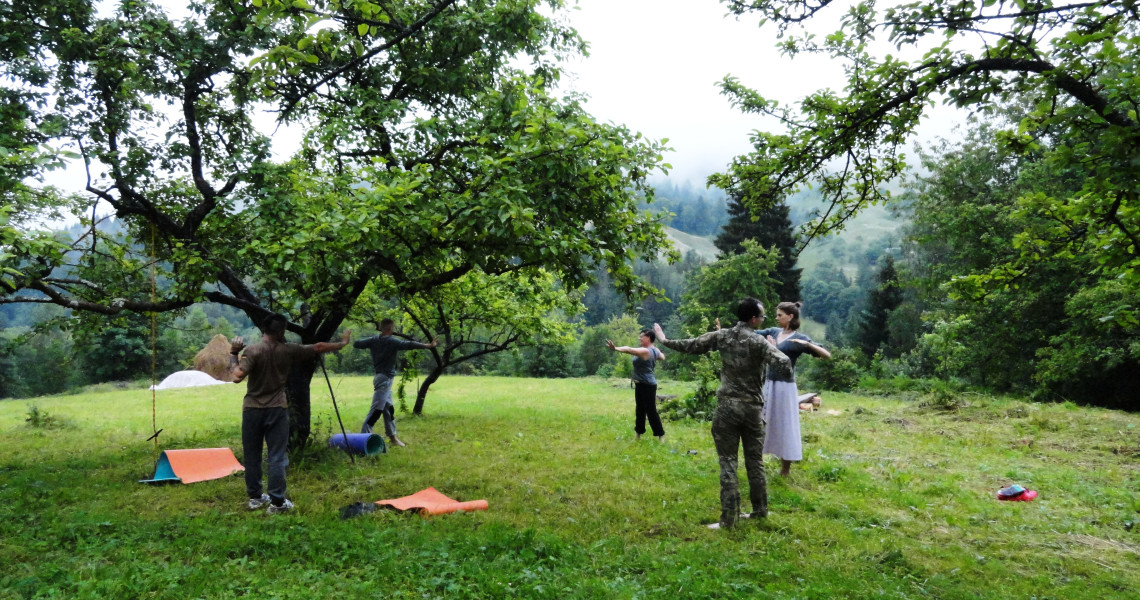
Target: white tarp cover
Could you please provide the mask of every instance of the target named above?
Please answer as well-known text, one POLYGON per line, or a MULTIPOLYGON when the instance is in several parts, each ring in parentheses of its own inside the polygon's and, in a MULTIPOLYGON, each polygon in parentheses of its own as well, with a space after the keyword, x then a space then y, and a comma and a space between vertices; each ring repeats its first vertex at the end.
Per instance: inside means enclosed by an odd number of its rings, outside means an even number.
POLYGON ((162 382, 157 385, 150 388, 156 390, 216 385, 230 383, 217 380, 205 372, 194 370, 186 370, 173 373, 165 378, 162 382))

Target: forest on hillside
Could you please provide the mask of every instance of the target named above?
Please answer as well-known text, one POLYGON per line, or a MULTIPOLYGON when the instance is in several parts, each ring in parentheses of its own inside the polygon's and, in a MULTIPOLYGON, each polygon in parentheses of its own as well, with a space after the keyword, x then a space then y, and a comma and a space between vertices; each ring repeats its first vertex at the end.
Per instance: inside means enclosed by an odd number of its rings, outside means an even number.
MULTIPOLYGON (((974 388, 1110 405, 1111 396, 1073 394, 1071 385, 1045 386, 1037 368, 983 367, 995 358, 989 350, 974 358, 964 355, 969 344, 951 341, 950 322, 968 339, 981 334, 968 326, 982 305, 953 299, 941 286, 932 285, 931 273, 942 271, 941 282, 969 274, 954 252, 970 252, 978 232, 955 225, 932 238, 929 232, 947 218, 962 219, 974 198, 960 197, 955 205, 941 195, 962 185, 981 186, 987 181, 946 180, 968 171, 983 179, 1003 168, 985 137, 986 128, 958 145, 940 142, 943 153, 924 153, 928 173, 910 178, 891 207, 869 211, 856 219, 842 232, 812 241, 790 264, 799 273, 797 290, 774 289, 766 303, 795 298, 803 302, 803 316, 838 357, 833 364, 805 364, 809 384, 842 391, 892 380, 949 380, 961 389, 974 388), (938 356, 950 348, 955 356, 938 356)), ((3 350, 0 356, 0 397, 25 397, 66 392, 97 383, 143 381, 192 367, 194 355, 215 335, 257 337, 259 331, 245 314, 227 307, 203 303, 154 321, 155 335, 145 317, 116 321, 96 332, 70 331, 67 310, 49 305, 0 304, 3 350)), ((702 326, 678 313, 697 274, 716 267, 715 261, 691 252, 675 260, 638 261, 634 271, 661 292, 631 304, 600 267, 592 284, 581 289, 579 308, 565 318, 569 334, 517 346, 449 367, 449 373, 549 377, 627 374, 628 366, 604 350, 605 339, 636 339, 637 331, 659 322, 670 330, 699 333, 702 326)), ((655 202, 641 206, 677 230, 722 244, 740 243, 727 233, 736 227, 785 255, 796 255, 797 233, 823 205, 819 193, 801 193, 756 222, 721 191, 665 181, 657 184, 655 202), (678 220, 676 214, 702 215, 701 219, 678 220), (701 234, 715 223, 715 235, 701 234)), ((338 372, 364 374, 372 368, 365 353, 344 352, 330 358, 328 365, 338 372)), ((433 358, 423 351, 412 353, 404 369, 416 379, 433 367, 433 358)), ((663 367, 673 377, 695 377, 693 361, 680 360, 663 367)), ((349 323, 361 336, 376 331, 379 315, 374 320, 349 323)), ((75 225, 60 233, 75 238, 83 232, 75 225)), ((402 330, 416 336, 414 324, 405 317, 402 330)), ((1024 327, 1032 320, 1007 321, 1011 327, 1024 327)), ((1112 405, 1130 406, 1122 395, 1112 405)), ((375 314, 398 314, 394 306, 375 314)), ((117 221, 105 224, 113 236, 117 221)), ((1038 339, 1039 348, 1047 348, 1047 339, 1038 339)))
MULTIPOLYGON (((1139 14, 1134 3, 1108 0, 1074 5, 977 2, 903 4, 724 1, 733 16, 757 22, 787 56, 818 55, 845 66, 847 80, 789 104, 728 74, 717 85, 726 103, 769 124, 747 133, 751 148, 701 183, 660 181, 667 145, 589 114, 583 95, 557 88, 566 61, 587 51, 588 41, 536 2, 424 0, 370 3, 205 0, 175 18, 161 4, 36 1, 13 5, 0 47, 0 320, 0 398, 59 393, 97 382, 135 380, 180 369, 213 334, 257 336, 254 325, 274 313, 286 314, 293 339, 316 344, 350 327, 363 336, 388 317, 416 339, 442 338, 438 349, 411 356, 406 373, 420 382, 414 411, 420 412, 431 382, 444 373, 479 372, 547 377, 624 373, 629 365, 600 350, 605 338, 632 344, 639 329, 657 321, 678 335, 696 335, 732 317, 732 302, 749 293, 771 307, 781 300, 801 300, 812 334, 834 349, 832 361, 806 360, 804 382, 822 389, 975 389, 1135 409, 1140 381, 1140 162, 1139 14), (943 102, 970 114, 959 140, 918 140, 918 126, 943 102), (292 155, 280 158, 254 113, 299 127, 304 142, 292 155), (88 184, 79 194, 55 188, 51 178, 70 163, 85 165, 88 184), (713 241, 716 257, 676 250, 670 231, 713 241), (819 13, 836 14, 838 31, 822 30, 819 13), (62 221, 78 223, 67 232, 43 226, 62 221), (902 53, 880 51, 884 39, 902 53)), ((678 359, 663 367, 669 376, 695 379, 701 395, 715 378, 708 361, 678 359)), ((290 397, 306 408, 316 362, 290 378, 290 397)), ((328 365, 348 373, 368 370, 360 353, 343 352, 328 365)))

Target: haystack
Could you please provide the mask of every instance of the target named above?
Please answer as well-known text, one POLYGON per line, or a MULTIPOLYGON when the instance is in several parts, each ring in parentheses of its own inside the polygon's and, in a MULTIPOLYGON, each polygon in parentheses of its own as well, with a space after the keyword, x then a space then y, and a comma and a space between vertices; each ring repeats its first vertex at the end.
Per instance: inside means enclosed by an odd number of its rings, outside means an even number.
POLYGON ((203 372, 220 381, 231 381, 230 342, 223 334, 217 334, 211 340, 194 358, 194 369, 203 372))

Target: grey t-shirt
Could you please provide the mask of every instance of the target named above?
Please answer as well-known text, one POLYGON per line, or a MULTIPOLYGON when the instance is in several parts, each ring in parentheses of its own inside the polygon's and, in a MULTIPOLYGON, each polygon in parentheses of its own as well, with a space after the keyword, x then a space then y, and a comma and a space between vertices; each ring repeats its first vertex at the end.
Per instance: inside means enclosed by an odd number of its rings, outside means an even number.
MULTIPOLYGON (((800 355, 811 352, 806 345, 792 341, 794 339, 802 340, 811 343, 815 343, 809 336, 797 330, 793 334, 777 342, 777 348, 788 357, 790 363, 787 368, 778 367, 769 369, 767 378, 774 381, 795 382, 794 372, 796 363, 800 355)), ((765 337, 770 336, 778 340, 783 330, 777 327, 755 331, 757 334, 765 337)))
POLYGON ((656 348, 650 347, 650 357, 647 359, 643 359, 635 355, 633 357, 633 372, 632 379, 635 381, 653 385, 657 384, 655 377, 655 362, 658 360, 659 352, 656 348))

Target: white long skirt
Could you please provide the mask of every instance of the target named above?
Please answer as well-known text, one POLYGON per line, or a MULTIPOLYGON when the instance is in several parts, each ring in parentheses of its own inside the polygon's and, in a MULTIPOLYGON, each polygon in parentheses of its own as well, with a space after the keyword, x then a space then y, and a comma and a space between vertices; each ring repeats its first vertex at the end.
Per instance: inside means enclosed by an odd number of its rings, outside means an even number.
POLYGON ((795 382, 787 382, 766 380, 763 389, 765 400, 762 417, 766 423, 766 435, 763 447, 764 454, 773 454, 783 460, 792 461, 802 461, 802 445, 800 429, 800 418, 798 404, 798 390, 795 382))

